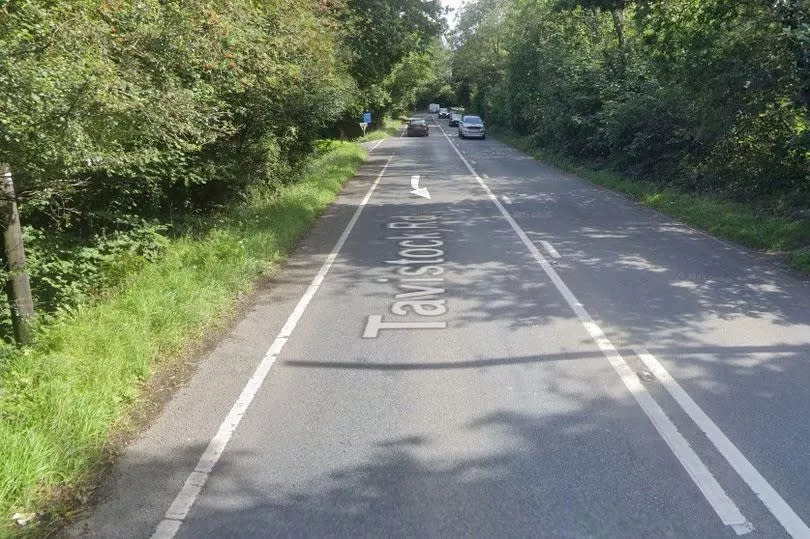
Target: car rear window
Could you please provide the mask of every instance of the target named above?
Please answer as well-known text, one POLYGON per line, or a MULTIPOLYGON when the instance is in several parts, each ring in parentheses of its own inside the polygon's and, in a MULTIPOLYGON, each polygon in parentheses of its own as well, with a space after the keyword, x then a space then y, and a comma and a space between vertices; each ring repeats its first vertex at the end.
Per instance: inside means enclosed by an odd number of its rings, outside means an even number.
POLYGON ((476 124, 481 124, 482 122, 479 116, 465 116, 463 120, 465 123, 476 124))
POLYGON ((409 122, 410 125, 423 125, 425 124, 425 120, 420 118, 413 118, 415 119, 410 119, 409 122))

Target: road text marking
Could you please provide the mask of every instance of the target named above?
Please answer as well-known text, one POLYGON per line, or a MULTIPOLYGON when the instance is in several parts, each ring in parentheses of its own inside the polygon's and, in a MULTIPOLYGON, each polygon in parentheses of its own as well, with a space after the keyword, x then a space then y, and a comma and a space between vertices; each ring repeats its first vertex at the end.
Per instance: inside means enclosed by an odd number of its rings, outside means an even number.
POLYGON ((739 536, 753 531, 753 527, 726 493, 677 428, 643 385, 636 374, 553 268, 483 180, 464 157, 450 138, 442 128, 446 138, 469 171, 492 201, 575 313, 631 394, 712 507, 724 525, 731 527, 739 536))
POLYGON ((397 255, 399 258, 385 261, 390 277, 378 278, 376 282, 385 283, 391 282, 393 288, 394 300, 390 307, 390 312, 397 316, 418 316, 431 318, 431 322, 395 321, 383 321, 381 314, 367 315, 366 325, 363 334, 364 339, 378 338, 380 330, 419 329, 444 329, 448 326, 445 321, 433 320, 433 317, 446 315, 448 311, 444 281, 444 239, 439 217, 434 215, 401 215, 393 217, 386 227, 393 235, 385 238, 396 242, 397 255))
POLYGON ((703 432, 732 467, 753 491, 792 537, 810 537, 810 529, 778 493, 727 437, 722 431, 704 412, 652 354, 643 349, 637 349, 635 353, 687 414, 703 432))
POLYGON ((292 334, 310 302, 317 292, 358 220, 361 214, 384 175, 393 157, 391 155, 363 198, 343 232, 316 275, 288 318, 222 423, 195 467, 194 471, 190 474, 153 534, 152 539, 170 539, 174 537, 198 497, 210 474, 260 388, 274 363, 292 334))

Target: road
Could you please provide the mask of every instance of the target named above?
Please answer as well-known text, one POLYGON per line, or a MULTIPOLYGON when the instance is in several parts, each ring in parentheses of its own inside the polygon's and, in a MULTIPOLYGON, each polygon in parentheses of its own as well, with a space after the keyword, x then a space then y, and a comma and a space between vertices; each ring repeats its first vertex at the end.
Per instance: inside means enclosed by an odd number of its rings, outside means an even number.
POLYGON ((712 238, 616 195, 538 162, 494 140, 460 140, 445 122, 432 123, 428 138, 390 138, 379 144, 327 214, 319 221, 272 285, 259 293, 237 324, 201 362, 194 376, 145 435, 126 451, 93 514, 72 528, 69 534, 99 537, 438 536, 521 537, 810 537, 810 286, 755 255, 712 238))

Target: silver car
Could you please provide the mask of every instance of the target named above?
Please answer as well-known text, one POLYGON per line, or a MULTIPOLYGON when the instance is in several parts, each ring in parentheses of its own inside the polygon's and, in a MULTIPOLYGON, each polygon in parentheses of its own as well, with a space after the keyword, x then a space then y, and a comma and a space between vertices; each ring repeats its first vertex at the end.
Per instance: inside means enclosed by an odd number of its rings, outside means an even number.
POLYGON ((485 139, 486 137, 485 127, 482 120, 479 116, 471 115, 464 115, 462 118, 458 128, 458 134, 460 138, 478 138, 485 139))

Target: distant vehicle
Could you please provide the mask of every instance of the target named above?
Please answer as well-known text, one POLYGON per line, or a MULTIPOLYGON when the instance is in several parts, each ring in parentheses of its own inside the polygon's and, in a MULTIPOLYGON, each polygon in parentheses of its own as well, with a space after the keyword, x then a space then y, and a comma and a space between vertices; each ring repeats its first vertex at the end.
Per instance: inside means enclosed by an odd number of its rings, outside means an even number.
POLYGON ((429 128, 427 123, 424 118, 410 118, 407 123, 406 132, 407 137, 415 136, 429 136, 429 128))
POLYGON ((482 120, 479 116, 471 115, 462 116, 461 122, 458 127, 458 137, 464 139, 470 137, 474 137, 484 139, 486 138, 485 126, 482 120))
POLYGON ((450 117, 450 113, 448 109, 446 108, 440 108, 438 114, 438 118, 441 119, 449 118, 450 117))
POLYGON ((429 106, 429 112, 434 114, 439 112, 440 108, 440 105, 436 103, 431 103, 429 106))
POLYGON ((462 115, 458 113, 451 113, 449 123, 448 125, 451 127, 455 127, 459 126, 459 124, 462 118, 462 115))

